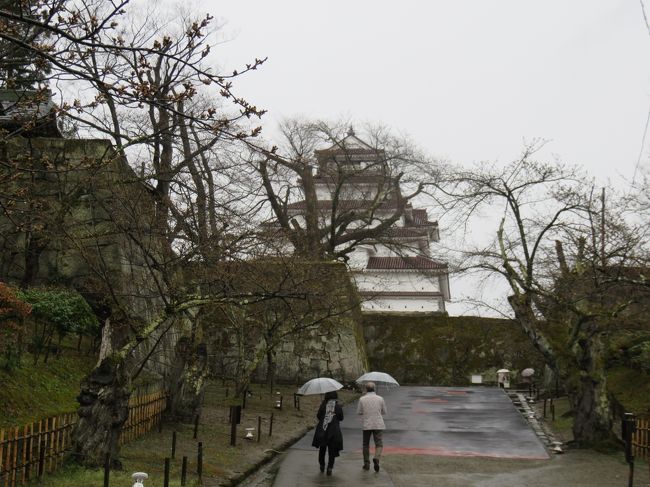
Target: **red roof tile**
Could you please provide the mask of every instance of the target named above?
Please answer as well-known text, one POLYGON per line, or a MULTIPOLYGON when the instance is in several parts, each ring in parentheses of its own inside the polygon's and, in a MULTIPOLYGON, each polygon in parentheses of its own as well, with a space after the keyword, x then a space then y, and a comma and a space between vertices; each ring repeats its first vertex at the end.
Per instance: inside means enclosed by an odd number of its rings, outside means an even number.
POLYGON ((448 268, 446 263, 439 262, 423 257, 369 257, 366 269, 377 270, 443 270, 448 268))

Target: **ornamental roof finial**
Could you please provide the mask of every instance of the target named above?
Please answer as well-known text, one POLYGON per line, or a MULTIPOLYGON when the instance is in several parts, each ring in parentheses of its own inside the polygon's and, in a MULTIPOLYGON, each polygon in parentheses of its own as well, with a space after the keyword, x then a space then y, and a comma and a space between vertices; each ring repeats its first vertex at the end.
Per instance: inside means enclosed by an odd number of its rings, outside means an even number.
POLYGON ((351 124, 349 127, 349 129, 347 135, 350 136, 355 136, 355 133, 353 128, 351 124))

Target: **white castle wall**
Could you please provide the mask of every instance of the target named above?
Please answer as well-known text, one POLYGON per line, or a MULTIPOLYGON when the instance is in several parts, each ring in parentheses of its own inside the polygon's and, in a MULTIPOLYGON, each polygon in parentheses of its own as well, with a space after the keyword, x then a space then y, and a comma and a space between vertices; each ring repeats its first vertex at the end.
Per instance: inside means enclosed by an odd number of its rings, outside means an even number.
POLYGON ((440 312, 444 311, 443 300, 442 296, 432 296, 430 297, 401 297, 397 298, 387 297, 382 297, 369 300, 362 302, 362 312, 440 312))
POLYGON ((397 292, 440 292, 440 280, 438 275, 434 274, 427 274, 420 272, 404 271, 406 272, 392 271, 386 272, 368 270, 361 272, 355 272, 354 275, 358 290, 361 292, 384 292, 388 291, 397 292))

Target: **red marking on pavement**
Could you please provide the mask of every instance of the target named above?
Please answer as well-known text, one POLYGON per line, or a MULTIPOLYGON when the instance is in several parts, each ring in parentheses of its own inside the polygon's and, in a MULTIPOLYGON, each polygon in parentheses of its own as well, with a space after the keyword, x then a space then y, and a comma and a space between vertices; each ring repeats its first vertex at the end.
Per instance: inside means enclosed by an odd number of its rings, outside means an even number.
MULTIPOLYGON (((383 454, 404 455, 423 455, 447 457, 481 457, 494 458, 511 459, 534 460, 547 460, 549 456, 529 455, 502 454, 485 452, 449 450, 441 447, 433 446, 421 448, 407 447, 384 447, 383 454)), ((357 453, 363 451, 358 448, 357 453)))
POLYGON ((468 391, 460 390, 448 390, 447 389, 446 394, 453 395, 465 395, 469 392, 468 391))

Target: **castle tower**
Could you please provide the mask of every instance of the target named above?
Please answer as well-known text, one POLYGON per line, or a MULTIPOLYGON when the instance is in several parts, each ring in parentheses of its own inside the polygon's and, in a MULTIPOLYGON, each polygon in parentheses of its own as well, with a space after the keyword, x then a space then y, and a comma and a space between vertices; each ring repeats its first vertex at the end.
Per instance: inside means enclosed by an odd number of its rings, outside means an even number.
MULTIPOLYGON (((359 292, 364 299, 362 310, 366 312, 400 313, 407 312, 429 313, 445 311, 445 301, 450 299, 448 265, 434 258, 432 248, 439 239, 439 230, 437 221, 430 221, 426 209, 414 208, 407 202, 401 217, 376 237, 359 243, 348 256, 348 265, 353 275, 359 292)), ((328 148, 316 151, 317 166, 314 181, 319 209, 325 216, 334 210, 351 218, 347 228, 378 225, 394 214, 401 197, 401 190, 398 179, 392 175, 383 150, 373 148, 355 135, 351 128, 347 136, 341 141, 328 148)), ((299 218, 306 205, 303 201, 287 205, 292 217, 299 218)))

